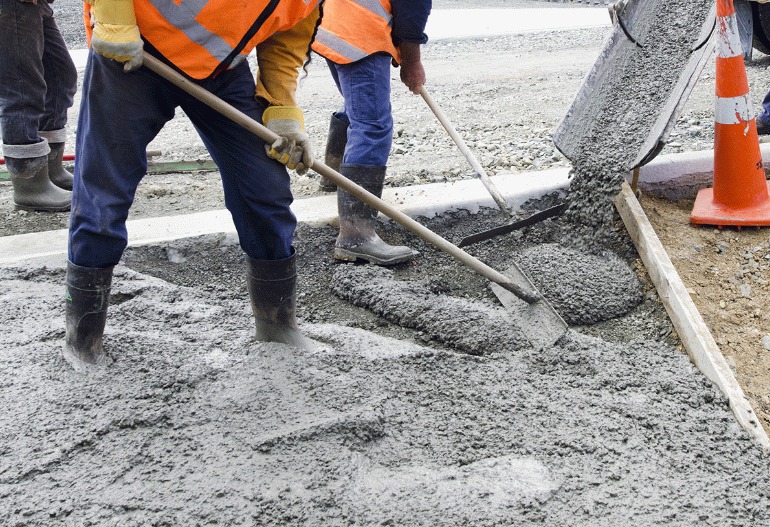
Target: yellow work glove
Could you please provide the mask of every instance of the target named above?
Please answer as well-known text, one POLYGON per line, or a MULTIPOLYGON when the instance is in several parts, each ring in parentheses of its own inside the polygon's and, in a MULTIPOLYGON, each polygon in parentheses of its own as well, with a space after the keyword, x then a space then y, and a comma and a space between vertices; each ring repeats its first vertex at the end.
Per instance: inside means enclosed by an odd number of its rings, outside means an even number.
POLYGON ((143 43, 138 29, 132 0, 88 0, 89 4, 93 6, 94 27, 90 45, 94 51, 108 58, 124 63, 124 71, 129 72, 138 69, 142 64, 143 43))
POLYGON ((305 132, 303 112, 300 108, 293 106, 270 106, 264 111, 262 119, 265 126, 280 138, 271 145, 265 145, 268 156, 287 166, 287 168, 295 170, 299 175, 303 175, 312 167, 313 157, 308 134, 305 132))

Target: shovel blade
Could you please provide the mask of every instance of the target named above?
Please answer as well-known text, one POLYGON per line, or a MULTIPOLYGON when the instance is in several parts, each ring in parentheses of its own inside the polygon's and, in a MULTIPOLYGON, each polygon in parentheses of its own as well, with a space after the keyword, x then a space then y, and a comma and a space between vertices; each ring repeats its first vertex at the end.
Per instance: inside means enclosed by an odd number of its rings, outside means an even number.
MULTIPOLYGON (((521 329, 536 351, 552 346, 566 334, 569 328, 567 324, 548 301, 541 295, 540 300, 529 304, 497 284, 492 283, 490 287, 502 304, 517 322, 521 329)), ((515 263, 503 273, 516 283, 527 286, 531 290, 536 290, 534 285, 515 263)))

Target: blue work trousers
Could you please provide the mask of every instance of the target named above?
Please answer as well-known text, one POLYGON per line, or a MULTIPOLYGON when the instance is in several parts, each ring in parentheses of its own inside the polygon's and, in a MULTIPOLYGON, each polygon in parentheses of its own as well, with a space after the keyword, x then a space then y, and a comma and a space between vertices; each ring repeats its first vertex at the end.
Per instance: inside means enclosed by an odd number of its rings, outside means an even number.
POLYGON ((39 144, 39 147, 17 148, 7 152, 12 157, 35 157, 48 153, 48 146, 39 135, 39 131, 61 130, 66 126, 68 109, 72 106, 77 85, 77 72, 62 36, 54 20, 52 10, 47 1, 41 0, 36 4, 12 0, 0 0, 0 128, 4 145, 20 147, 39 144))
POLYGON ((757 117, 757 124, 765 126, 765 127, 770 126, 770 90, 765 96, 762 103, 762 110, 757 117))
POLYGON ((390 98, 391 90, 390 74, 391 70, 391 56, 383 54, 375 54, 350 64, 337 64, 327 60, 331 72, 337 86, 344 99, 344 108, 335 114, 339 119, 349 122, 346 147, 343 158, 343 164, 374 166, 386 166, 392 145, 392 137, 393 123, 390 98))
MULTIPOLYGON (((174 117, 176 107, 182 108, 195 127, 220 171, 223 184, 225 204, 232 216, 243 251, 252 258, 262 260, 282 259, 290 256, 296 220, 290 208, 292 201, 289 174, 284 166, 266 155, 264 141, 147 69, 124 74, 123 65, 90 52, 84 76, 76 146, 75 180, 73 189, 69 239, 69 260, 82 267, 101 268, 118 264, 127 243, 126 220, 138 186, 147 170, 146 148, 166 123, 174 117)), ((246 62, 235 68, 221 73, 213 79, 195 82, 260 123, 263 110, 255 98, 255 81, 246 62)))

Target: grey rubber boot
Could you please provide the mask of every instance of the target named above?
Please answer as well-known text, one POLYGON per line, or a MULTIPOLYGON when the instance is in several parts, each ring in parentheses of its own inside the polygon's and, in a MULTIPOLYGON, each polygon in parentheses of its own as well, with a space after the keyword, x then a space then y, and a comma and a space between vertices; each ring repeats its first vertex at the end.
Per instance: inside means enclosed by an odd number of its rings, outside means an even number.
POLYGON ((13 187, 13 200, 17 209, 36 211, 55 212, 62 212, 70 210, 71 202, 71 192, 62 189, 53 184, 49 178, 48 171, 48 156, 44 155, 39 157, 23 158, 6 157, 6 163, 13 187))
MULTIPOLYGON (((375 230, 377 222, 377 210, 365 204, 342 189, 338 189, 338 210, 340 221, 340 229, 333 255, 335 259, 346 261, 365 260, 374 264, 386 266, 410 261, 418 253, 405 246, 391 246, 381 239, 375 230)), ((383 189, 386 167, 379 167, 342 164, 341 174, 376 196, 381 197, 383 189)))
POLYGON ((109 301, 113 267, 101 268, 85 268, 68 262, 66 280, 66 334, 63 355, 64 359, 77 370, 104 367, 106 363, 106 358, 102 348, 102 341, 106 320, 109 301))
MULTIPOLYGON (((349 123, 338 118, 333 113, 331 117, 327 139, 324 163, 335 171, 339 172, 347 142, 347 132, 349 123)), ((337 189, 337 185, 322 175, 319 182, 319 189, 326 192, 333 192, 337 189)))
POLYGON ((313 342, 302 334, 298 328, 296 317, 296 253, 287 258, 279 260, 257 260, 246 256, 247 278, 247 285, 256 326, 256 340, 264 342, 279 342, 310 351, 316 350, 313 342))
POLYGON ((72 173, 71 173, 63 167, 63 158, 65 143, 48 143, 51 150, 48 156, 48 171, 49 179, 58 187, 65 190, 72 190, 74 178, 72 173))

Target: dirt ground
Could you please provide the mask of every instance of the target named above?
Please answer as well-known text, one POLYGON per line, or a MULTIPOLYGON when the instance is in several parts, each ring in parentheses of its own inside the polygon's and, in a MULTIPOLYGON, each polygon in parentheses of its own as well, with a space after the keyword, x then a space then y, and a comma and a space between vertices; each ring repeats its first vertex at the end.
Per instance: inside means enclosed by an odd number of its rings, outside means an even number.
MULTIPOLYGON (((0 523, 11 525, 581 525, 702 525, 746 527, 770 523, 770 475, 766 459, 737 426, 723 398, 677 348, 678 342, 664 310, 628 245, 606 247, 641 277, 642 295, 628 313, 589 326, 573 325, 566 341, 539 354, 520 346, 515 333, 504 345, 491 337, 504 331, 491 322, 504 315, 484 280, 393 224, 386 224, 383 237, 419 249, 420 258, 377 280, 388 290, 400 292, 411 326, 377 314, 376 303, 359 306, 335 293, 335 286, 351 278, 331 258, 335 228, 300 225, 296 236, 300 265, 299 315, 306 333, 322 345, 317 354, 253 342, 240 250, 233 236, 213 236, 128 249, 116 274, 105 345, 112 362, 107 376, 80 377, 66 369, 57 353, 63 337, 60 267, 22 266, 0 271, 3 331, 0 335, 0 401, 7 410, 0 419, 0 523), (446 328, 465 327, 470 312, 479 321, 465 337, 487 346, 481 356, 459 348, 446 328), (436 310, 447 298, 468 308, 457 314, 436 310)), ((605 31, 596 29, 429 43, 424 50, 429 89, 491 175, 569 166, 549 138, 602 46, 605 31)), ((644 199, 643 204, 724 353, 734 359, 738 378, 768 428, 770 359, 756 343, 768 334, 767 231, 694 229, 683 220, 687 206, 644 199)), ((395 135, 387 185, 400 186, 476 177, 421 99, 405 93, 394 76, 395 135)), ((224 208, 217 172, 151 174, 140 185, 131 219, 224 208)), ((713 137, 713 61, 696 87, 664 153, 711 148, 713 137)), ((569 245, 570 230, 555 220, 472 247, 469 252, 499 270, 544 244, 569 245)), ((317 152, 323 152, 328 117, 340 102, 324 64, 316 60, 299 94, 317 152)), ((15 212, 8 183, 0 183, 0 236, 67 227, 68 215, 15 212)), ((158 161, 208 159, 185 116, 178 115, 149 148, 163 151, 158 161)), ((497 210, 483 210, 477 215, 459 212, 420 221, 452 241, 506 221, 497 210)), ((770 82, 767 58, 760 55, 748 67, 756 108, 770 82)), ((292 178, 297 199, 318 194, 313 175, 292 178)), ((552 197, 527 206, 535 210, 554 203, 552 197)), ((532 5, 498 0, 485 6, 532 5)), ((568 274, 558 287, 575 287, 568 274)))
POLYGON ((770 233, 767 229, 745 228, 740 230, 729 228, 698 227, 689 224, 689 216, 693 206, 693 200, 669 201, 644 195, 641 203, 654 228, 699 310, 766 430, 770 433, 770 291, 770 233))

